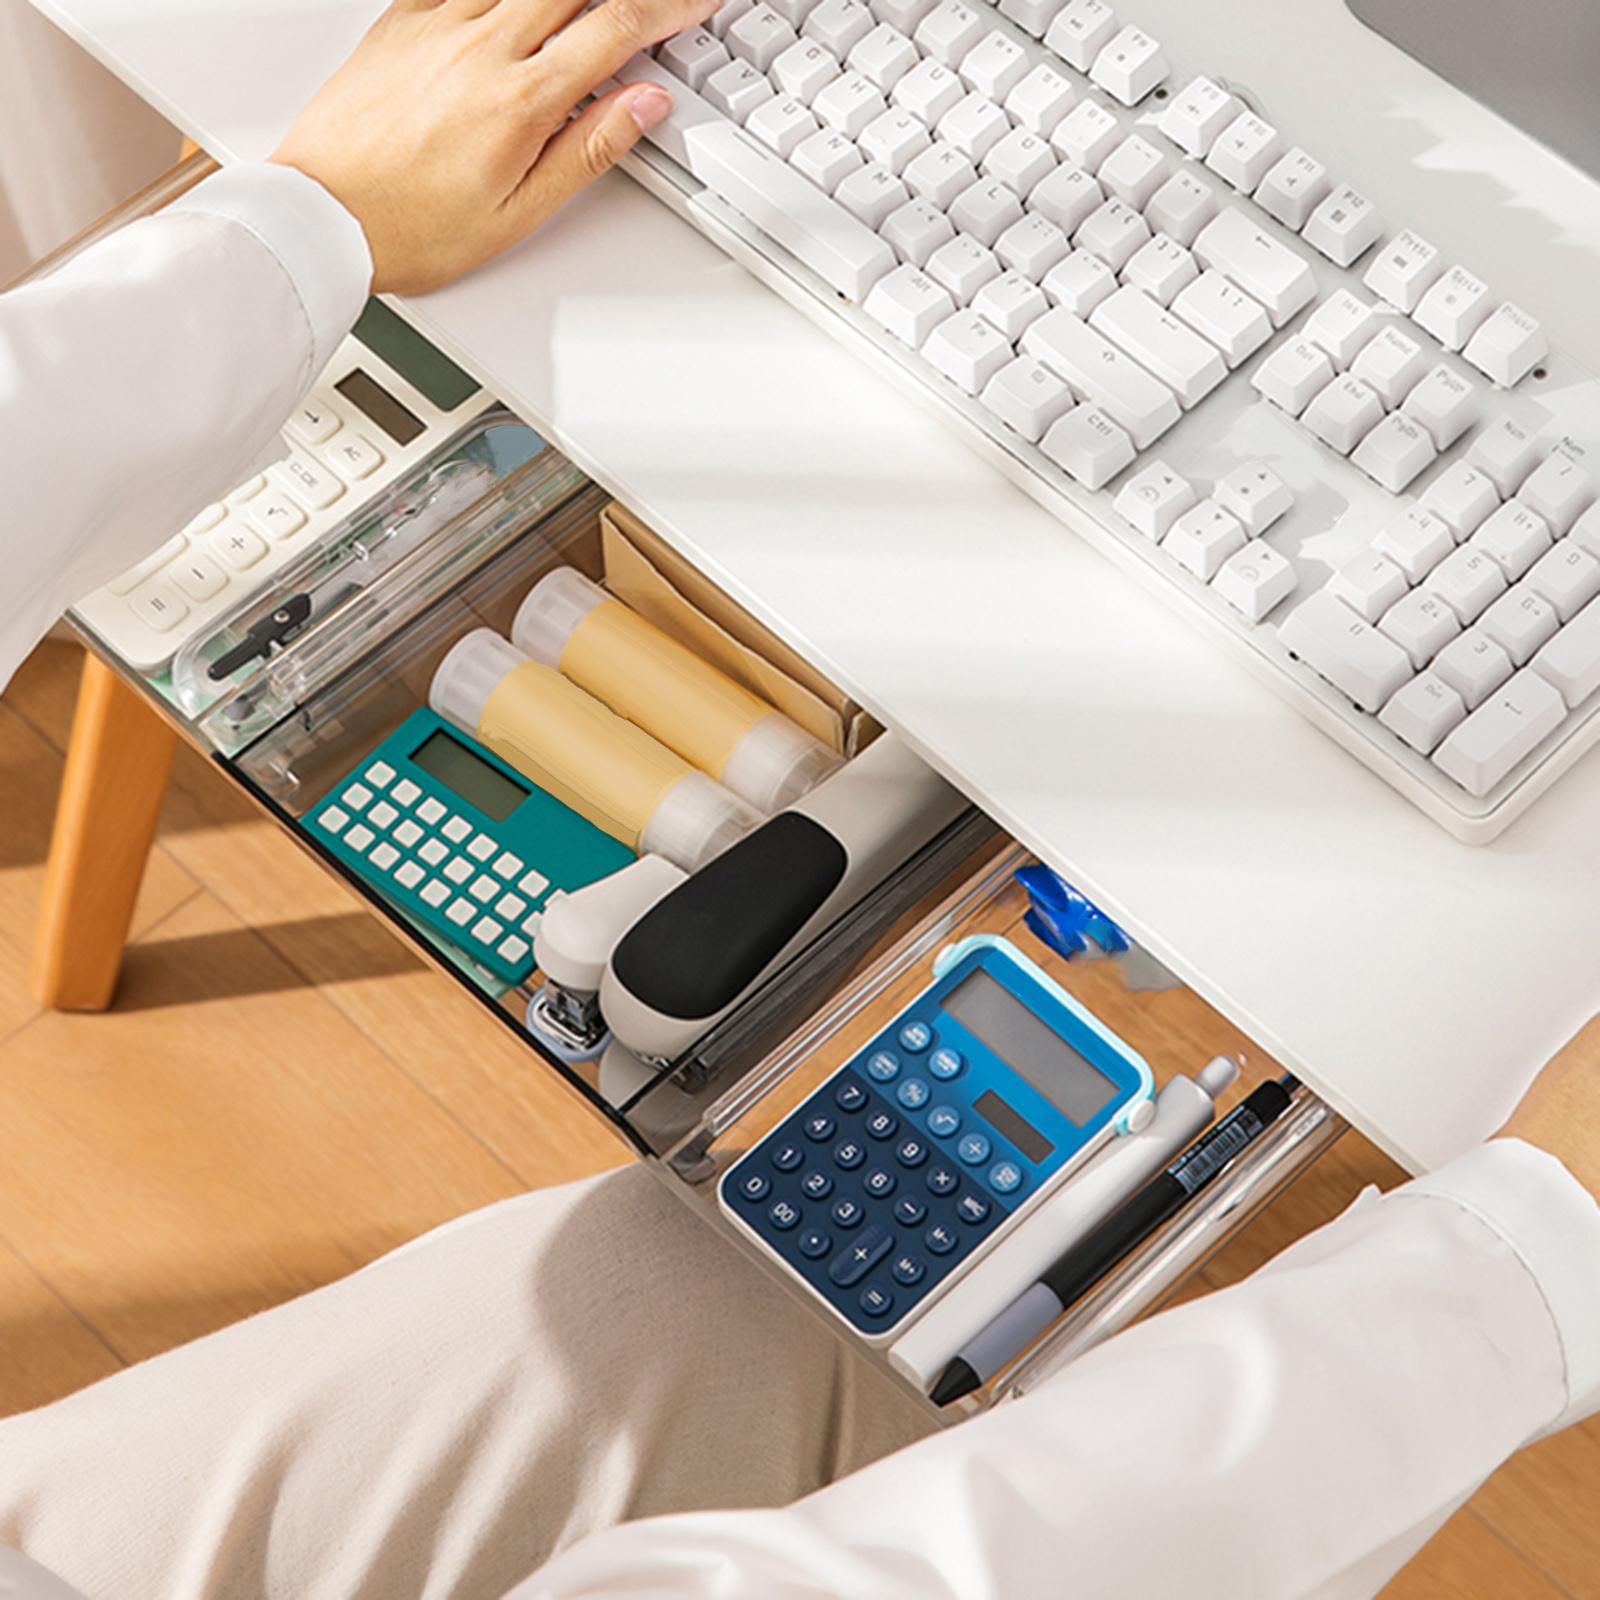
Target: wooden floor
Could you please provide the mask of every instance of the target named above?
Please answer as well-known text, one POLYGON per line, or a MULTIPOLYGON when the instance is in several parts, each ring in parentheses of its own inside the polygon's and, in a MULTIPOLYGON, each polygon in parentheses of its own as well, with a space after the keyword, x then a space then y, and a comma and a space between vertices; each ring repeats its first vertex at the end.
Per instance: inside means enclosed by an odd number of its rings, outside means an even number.
MULTIPOLYGON (((26 988, 29 941, 78 667, 74 646, 49 642, 34 656, 0 707, 0 1081, 0 1414, 41 1404, 138 1360, 328 1281, 449 1217, 521 1190, 619 1164, 627 1153, 450 984, 414 959, 346 893, 187 751, 180 755, 159 841, 143 890, 124 980, 114 1012, 98 1018, 42 1014, 26 988)), ((1600 1425, 1543 1444, 1500 1472, 1387 1593, 1397 1600, 1600 1600, 1600 1425)), ((1207 1272, 1212 1283, 1228 1282, 1339 1210, 1365 1182, 1395 1183, 1400 1173, 1353 1133, 1207 1272)), ((1232 1045, 1233 1033, 1191 993, 1142 996, 1146 1025, 1170 1031, 1190 1060, 1232 1045)))

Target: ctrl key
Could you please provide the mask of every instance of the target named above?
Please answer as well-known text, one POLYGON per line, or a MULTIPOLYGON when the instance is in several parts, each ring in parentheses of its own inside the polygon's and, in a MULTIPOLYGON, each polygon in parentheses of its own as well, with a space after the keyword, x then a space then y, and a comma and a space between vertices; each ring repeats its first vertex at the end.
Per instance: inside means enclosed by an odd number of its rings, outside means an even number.
POLYGON ((1520 671, 1457 726, 1432 757, 1436 765, 1471 794, 1480 797, 1486 794, 1563 722, 1568 711, 1559 691, 1531 668, 1520 671))

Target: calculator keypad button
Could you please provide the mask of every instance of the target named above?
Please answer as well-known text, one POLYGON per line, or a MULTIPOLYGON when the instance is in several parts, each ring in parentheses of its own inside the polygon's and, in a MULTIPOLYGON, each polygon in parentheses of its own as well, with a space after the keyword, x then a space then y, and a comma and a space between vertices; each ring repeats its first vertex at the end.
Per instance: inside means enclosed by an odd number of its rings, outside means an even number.
POLYGON ((401 779, 395 786, 391 798, 399 805, 406 807, 412 806, 422 793, 421 788, 410 779, 401 779))
POLYGON ((844 1170, 850 1171, 860 1167, 865 1159, 865 1148, 856 1140, 846 1140, 840 1142, 833 1151, 833 1158, 837 1166, 844 1170))
POLYGON ((213 503, 202 510, 185 526, 183 533, 189 535, 199 535, 219 525, 227 515, 227 508, 221 503, 213 503))
POLYGON ((418 853, 421 859, 429 866, 436 866, 448 856, 448 849, 441 841, 434 839, 428 839, 420 848, 418 853))
POLYGON ((792 1142, 787 1142, 777 1148, 772 1157, 772 1164, 781 1172, 790 1172, 798 1169, 805 1161, 805 1153, 802 1147, 792 1142))
POLYGON ((226 504, 234 506, 240 505, 252 499, 265 489, 267 480, 264 474, 258 473, 239 485, 225 496, 226 504))
POLYGON ((810 1259, 816 1260, 828 1254, 832 1247, 831 1236, 822 1230, 811 1228, 802 1233, 797 1242, 800 1253, 810 1259))
POLYGON ((472 936, 477 940, 491 946, 502 937, 505 931, 503 925, 489 917, 483 917, 471 928, 472 936))
POLYGON ((537 872, 531 871, 522 878, 518 886, 519 890, 531 900, 537 899, 549 886, 549 879, 537 872))
POLYGON ((863 1189, 871 1199, 886 1199, 898 1185, 895 1174, 879 1167, 866 1174, 862 1182, 863 1189))
POLYGON ((889 1111, 880 1109, 869 1114, 864 1125, 869 1136, 877 1140, 886 1140, 893 1137, 900 1127, 899 1120, 889 1111))
POLYGON ((216 559, 235 571, 246 571, 267 554, 267 543, 257 534, 241 524, 231 524, 211 536, 206 542, 206 547, 216 559))
POLYGON ((518 964, 528 955, 530 947, 524 939, 513 935, 505 939, 499 947, 498 953, 507 963, 518 964))
POLYGON ((835 1091, 835 1104, 842 1110, 848 1113, 853 1113, 862 1109, 868 1102, 867 1094, 860 1084, 850 1080, 844 1080, 835 1091))
POLYGON ((939 1048, 929 1058, 928 1069, 935 1078, 946 1081, 953 1079, 959 1075, 964 1065, 964 1060, 959 1053, 948 1048, 939 1048))
POLYGON ((542 913, 535 913, 526 920, 523 925, 523 931, 530 940, 536 939, 542 919, 542 913))
POLYGON ((764 1199, 771 1190, 771 1181, 765 1174, 758 1171, 751 1171, 740 1180, 740 1191, 747 1200, 758 1202, 764 1199))
POLYGON ((841 1228, 852 1229, 860 1224, 864 1214, 860 1203, 846 1196, 836 1201, 830 1213, 835 1224, 841 1228))
POLYGON ((348 830, 344 837, 347 846, 358 853, 363 852, 371 845, 376 836, 372 831, 363 825, 358 824, 348 830))
POLYGON ((986 1220, 991 1210, 990 1203, 976 1192, 969 1191, 960 1198, 956 1208, 961 1220, 975 1226, 986 1220))
POLYGON ((474 859, 480 862, 485 862, 495 853, 496 845, 495 840, 484 834, 478 834, 467 847, 467 853, 474 859))
POLYGON ((424 836, 421 828, 415 823, 409 820, 404 820, 394 831, 394 837, 398 844, 408 849, 413 849, 424 836))
POLYGON ((900 1071, 899 1058, 889 1051, 878 1051, 869 1058, 866 1064, 866 1072, 877 1082, 884 1083, 892 1081, 900 1071))
POLYGON ((338 412, 318 396, 314 395, 305 400, 287 420, 285 430, 291 438, 302 443, 321 443, 333 435, 342 425, 338 412))
POLYGON ((924 1242, 929 1251, 936 1255, 945 1255, 954 1250, 959 1240, 956 1231, 943 1224, 936 1224, 928 1229, 924 1237, 924 1242))
POLYGON ((953 1169, 941 1165, 932 1169, 927 1175, 926 1182, 929 1192, 938 1197, 944 1197, 954 1192, 959 1186, 959 1177, 953 1169))
POLYGON ((189 555, 179 560, 170 570, 173 581, 188 598, 198 603, 210 599, 228 585, 227 576, 215 562, 203 555, 189 555))
POLYGON ((819 1113, 808 1118, 804 1125, 805 1136, 811 1141, 821 1143, 831 1138, 836 1130, 835 1120, 830 1116, 819 1113))
POLYGON ((383 464, 385 458, 381 450, 360 434, 344 435, 337 443, 324 450, 323 455, 337 471, 355 482, 367 478, 383 464))
POLYGON ((939 1138, 946 1138, 952 1136, 959 1131, 962 1122, 961 1113, 954 1108, 946 1105, 934 1106, 929 1112, 927 1118, 929 1131, 939 1138))
POLYGON ((865 1314, 874 1318, 883 1318, 894 1306, 894 1297, 888 1290, 876 1285, 871 1285, 862 1291, 858 1303, 865 1314))
POLYGON ((880 1225, 874 1224, 867 1227, 838 1253, 829 1266, 828 1275, 831 1281, 841 1287, 848 1287, 859 1281, 893 1249, 895 1237, 880 1225))
POLYGON ((917 1226, 926 1218, 928 1211, 927 1204, 918 1197, 911 1195, 905 1195, 895 1202, 894 1213, 896 1219, 906 1226, 917 1226))
POLYGON ((437 879, 433 879, 421 890, 421 898, 429 907, 437 908, 450 898, 450 891, 449 886, 437 879))
POLYGON ((441 831, 446 839, 455 844, 460 844, 472 834, 472 827, 465 819, 458 816, 453 816, 443 824, 441 831))
POLYGON ((413 861, 405 861, 395 872, 396 881, 403 887, 407 889, 414 889, 423 879, 425 875, 422 867, 413 861))
POLYGON ((351 810, 358 811, 364 809, 372 799, 372 791, 363 784, 359 783, 354 783, 345 790, 341 797, 343 801, 351 810))
POLYGON ((284 539, 299 531, 307 522, 306 513, 290 495, 279 491, 273 491, 261 496, 250 505, 246 513, 247 522, 270 540, 284 539))
POLYGON ((436 825, 446 814, 447 808, 435 798, 429 797, 420 804, 417 809, 417 815, 422 822, 430 826, 436 825))
POLYGON ((381 801, 372 807, 368 815, 369 822, 377 828, 388 829, 398 818, 399 814, 397 810, 386 801, 381 801))
POLYGON ((899 1042, 902 1048, 913 1053, 918 1053, 926 1049, 932 1042, 932 1031, 924 1022, 915 1021, 904 1024, 899 1033, 899 1042))
POLYGON ((904 1140, 896 1147, 895 1156, 900 1165, 909 1168, 917 1168, 925 1162, 929 1153, 927 1145, 919 1139, 912 1137, 904 1140))
POLYGON ((509 852, 503 852, 494 863, 493 870, 500 876, 508 880, 514 879, 523 868, 524 864, 520 858, 509 852))
POLYGON ((459 856, 450 860, 444 869, 444 875, 451 883, 460 885, 473 876, 472 864, 459 856))
POLYGON ((799 1207, 786 1200, 780 1200, 774 1203, 768 1214, 772 1225, 781 1231, 789 1231, 799 1223, 802 1214, 799 1207))
POLYGON ((345 494, 345 485, 333 472, 302 453, 296 452, 270 469, 273 480, 297 499, 317 510, 325 509, 345 494))
POLYGON ((497 914, 513 922, 522 916, 527 910, 527 902, 520 897, 512 894, 505 894, 496 902, 495 909, 497 914))
POLYGON ((401 859, 400 852, 391 844, 384 842, 371 852, 369 859, 373 865, 380 870, 388 870, 401 859))
POLYGON ((960 1161, 969 1166, 980 1166, 988 1159, 992 1149, 989 1139, 981 1133, 970 1133, 961 1139, 957 1147, 957 1154, 960 1161))
POLYGON ((832 1194, 834 1187, 834 1179, 821 1169, 812 1169, 801 1180, 801 1189, 809 1199, 820 1201, 827 1198, 832 1194))
POLYGON ((896 1281, 905 1286, 913 1286, 920 1282, 926 1273, 925 1264, 918 1258, 909 1254, 901 1254, 893 1264, 892 1271, 896 1281))
POLYGON ((395 769, 386 762, 380 760, 374 762, 366 771, 364 775, 367 782, 375 789, 386 789, 396 777, 395 769))
POLYGON ((337 806, 331 806, 322 812, 318 820, 321 827, 326 831, 332 834, 337 834, 345 827, 349 820, 348 814, 337 806))
POLYGON ((189 607, 173 588, 163 583, 152 583, 147 585, 129 601, 130 608, 154 632, 167 632, 188 614, 189 607))
POLYGON ((1014 1162, 1002 1161, 994 1166, 989 1173, 988 1182, 997 1194, 1010 1194, 1020 1187, 1022 1180, 1022 1173, 1014 1162))
POLYGON ((458 898, 451 905, 445 913, 448 920, 456 926, 463 926, 472 919, 478 909, 470 901, 458 898))
POLYGON ((930 1090, 925 1080, 915 1077, 904 1080, 897 1086, 896 1097, 902 1105, 911 1110, 917 1110, 926 1104, 930 1096, 930 1090))
POLYGON ((486 905, 498 893, 498 886, 493 879, 481 875, 470 887, 469 893, 481 903, 486 905))

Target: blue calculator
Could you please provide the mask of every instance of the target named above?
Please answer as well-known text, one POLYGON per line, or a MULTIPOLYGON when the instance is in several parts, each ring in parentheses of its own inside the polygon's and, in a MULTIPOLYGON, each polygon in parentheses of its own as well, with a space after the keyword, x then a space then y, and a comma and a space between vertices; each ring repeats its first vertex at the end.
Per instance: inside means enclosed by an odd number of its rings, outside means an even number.
POLYGON ((934 963, 935 981, 871 1042, 723 1174, 718 1195, 723 1209, 853 1328, 873 1341, 890 1338, 923 1304, 1113 1135, 1145 1126, 1153 1112, 1154 1079, 1146 1062, 1007 940, 982 934, 944 950, 934 963))
POLYGON ((428 710, 422 708, 407 720, 300 820, 300 826, 362 879, 496 976, 515 985, 533 972, 533 941, 542 909, 554 895, 578 889, 616 872, 636 859, 635 853, 428 710))

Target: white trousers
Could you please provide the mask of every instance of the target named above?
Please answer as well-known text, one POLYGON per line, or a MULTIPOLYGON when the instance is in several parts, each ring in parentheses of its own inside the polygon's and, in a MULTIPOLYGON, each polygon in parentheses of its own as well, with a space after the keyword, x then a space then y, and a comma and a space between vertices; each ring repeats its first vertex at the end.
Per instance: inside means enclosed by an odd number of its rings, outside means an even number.
POLYGON ((678 1510, 781 1505, 928 1432, 926 1416, 638 1167, 514 1199, 451 1223, 329 1287, 125 1371, 50 1407, 0 1422, 0 1545, 20 1549, 94 1600, 404 1600, 413 1596, 498 1600, 561 1547, 622 1521, 678 1510))

